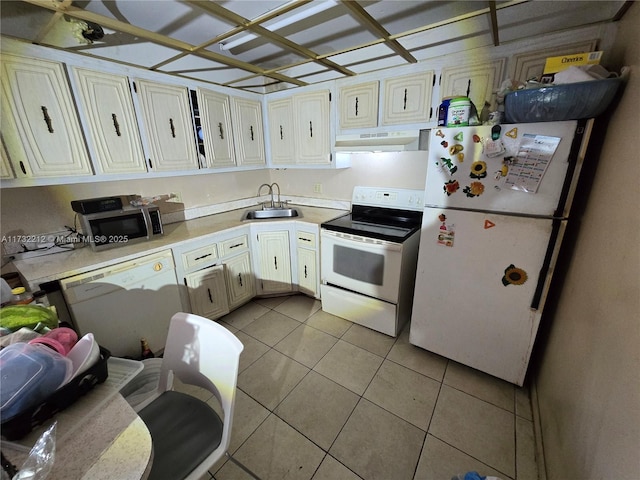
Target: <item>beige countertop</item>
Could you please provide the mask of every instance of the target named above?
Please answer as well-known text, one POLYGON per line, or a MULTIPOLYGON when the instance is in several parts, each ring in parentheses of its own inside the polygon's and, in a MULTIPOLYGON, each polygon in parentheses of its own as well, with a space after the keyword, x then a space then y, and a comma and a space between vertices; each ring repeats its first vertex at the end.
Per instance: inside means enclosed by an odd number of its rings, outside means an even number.
POLYGON ((164 234, 160 238, 149 241, 97 252, 88 247, 79 248, 72 251, 13 261, 13 265, 20 273, 31 289, 36 289, 39 284, 60 279, 134 259, 144 255, 156 253, 192 240, 232 229, 245 227, 250 224, 274 223, 286 221, 293 221, 320 224, 348 212, 340 209, 292 205, 301 213, 301 217, 263 220, 241 220, 247 208, 209 215, 190 220, 164 225, 164 234))

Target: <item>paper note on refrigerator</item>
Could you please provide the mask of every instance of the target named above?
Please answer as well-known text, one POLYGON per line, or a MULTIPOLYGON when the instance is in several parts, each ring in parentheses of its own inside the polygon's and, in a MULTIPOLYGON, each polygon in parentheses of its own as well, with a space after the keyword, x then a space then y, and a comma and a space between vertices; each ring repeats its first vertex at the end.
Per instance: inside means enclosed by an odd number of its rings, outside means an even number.
POLYGON ((562 138, 556 137, 530 134, 526 134, 522 136, 516 156, 516 161, 510 165, 505 181, 505 187, 530 193, 536 193, 548 166, 562 138))

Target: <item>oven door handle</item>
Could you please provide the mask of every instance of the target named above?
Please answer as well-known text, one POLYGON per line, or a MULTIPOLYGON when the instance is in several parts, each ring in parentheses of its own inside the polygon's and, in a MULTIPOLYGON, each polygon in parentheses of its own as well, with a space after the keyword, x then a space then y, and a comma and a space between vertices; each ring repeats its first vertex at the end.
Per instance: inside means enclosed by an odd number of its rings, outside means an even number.
POLYGON ((325 237, 328 241, 339 242, 343 244, 356 243, 365 247, 375 250, 398 251, 402 251, 402 244, 395 243, 364 236, 332 231, 321 229, 321 238, 325 237))

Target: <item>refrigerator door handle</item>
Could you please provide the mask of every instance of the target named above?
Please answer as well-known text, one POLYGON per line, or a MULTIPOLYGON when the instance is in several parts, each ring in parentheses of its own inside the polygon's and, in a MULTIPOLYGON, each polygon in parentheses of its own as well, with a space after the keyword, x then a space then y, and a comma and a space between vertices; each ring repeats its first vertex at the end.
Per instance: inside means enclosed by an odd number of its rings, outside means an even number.
POLYGON ((533 297, 531 305, 531 310, 536 311, 540 308, 540 304, 545 293, 545 286, 547 282, 548 274, 552 264, 555 262, 559 249, 559 245, 564 232, 563 226, 567 223, 563 220, 553 219, 552 230, 550 237, 548 246, 538 279, 538 282, 533 297))

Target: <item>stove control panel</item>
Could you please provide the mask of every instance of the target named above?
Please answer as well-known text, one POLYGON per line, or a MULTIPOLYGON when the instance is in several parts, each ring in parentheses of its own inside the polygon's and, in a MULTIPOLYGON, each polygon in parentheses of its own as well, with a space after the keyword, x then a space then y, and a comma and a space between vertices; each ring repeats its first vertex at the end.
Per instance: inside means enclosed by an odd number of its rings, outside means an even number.
POLYGON ((399 209, 422 211, 424 206, 424 196, 422 190, 372 187, 356 186, 353 191, 352 204, 357 205, 384 207, 399 209))

